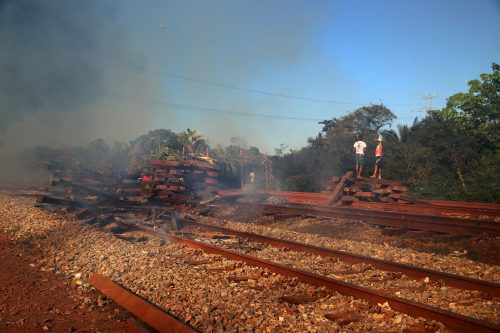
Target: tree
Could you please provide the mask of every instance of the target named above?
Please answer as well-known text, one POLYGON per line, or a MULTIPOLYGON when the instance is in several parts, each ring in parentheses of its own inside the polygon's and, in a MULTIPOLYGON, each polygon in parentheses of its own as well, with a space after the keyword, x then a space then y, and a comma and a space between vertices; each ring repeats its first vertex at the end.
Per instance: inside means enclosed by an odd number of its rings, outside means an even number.
POLYGON ((214 156, 216 163, 219 167, 223 185, 231 187, 239 187, 242 179, 245 181, 251 171, 255 172, 259 175, 256 182, 259 186, 263 186, 263 180, 266 178, 260 176, 265 174, 266 164, 267 162, 268 171, 272 169, 266 155, 262 154, 257 147, 252 146, 248 147, 245 138, 234 137, 230 139, 232 144, 224 148, 219 145, 219 146, 212 150, 212 155, 214 156))
POLYGON ((278 146, 279 147, 274 148, 275 154, 278 156, 283 156, 285 152, 288 147, 286 144, 282 143, 278 146))
POLYGON ((164 129, 157 129, 159 130, 149 131, 148 134, 142 135, 130 142, 129 163, 128 170, 130 173, 141 171, 144 161, 151 158, 155 154, 161 153, 162 147, 168 147, 177 150, 179 149, 178 136, 170 130, 164 129))
MULTIPOLYGON (((362 135, 365 141, 370 146, 378 136, 381 129, 385 126, 389 125, 396 117, 385 105, 374 105, 364 106, 338 119, 326 120, 320 123, 324 125, 322 132, 325 132, 324 138, 324 142, 326 150, 330 155, 335 157, 331 162, 331 166, 335 174, 342 174, 351 169, 355 163, 352 151, 352 145, 356 140, 356 135, 362 135)), ((367 164, 371 163, 373 159, 373 155, 367 155, 367 164)), ((313 146, 320 148, 322 143, 318 142, 313 146)))
POLYGON ((188 127, 187 130, 178 134, 178 140, 182 147, 183 146, 186 150, 187 148, 188 153, 191 154, 195 153, 197 146, 198 146, 202 143, 204 143, 204 139, 202 134, 196 130, 192 130, 188 127))
POLYGON ((493 63, 492 68, 493 72, 489 74, 484 73, 480 75, 480 80, 476 79, 468 82, 469 90, 465 93, 458 93, 452 96, 448 99, 446 107, 443 111, 444 117, 449 120, 455 122, 458 130, 470 133, 482 140, 480 149, 488 147, 494 147, 498 148, 500 137, 500 65, 493 63))
MULTIPOLYGON (((305 191, 319 191, 322 187, 321 182, 335 175, 340 175, 353 168, 354 164, 353 144, 356 140, 356 134, 362 134, 367 142, 371 144, 383 127, 391 123, 395 116, 386 106, 381 104, 364 106, 342 117, 322 121, 323 129, 316 137, 308 139, 308 146, 296 151, 291 151, 287 154, 282 154, 283 150, 276 150, 277 155, 272 158, 276 175, 280 181, 288 190, 305 191)), ((368 155, 367 164, 373 160, 373 155, 368 155)))
POLYGON ((319 123, 324 125, 322 131, 322 132, 327 133, 338 132, 344 134, 361 134, 365 136, 378 131, 383 127, 390 124, 396 117, 384 104, 374 105, 364 106, 338 119, 334 118, 331 120, 325 120, 319 123))

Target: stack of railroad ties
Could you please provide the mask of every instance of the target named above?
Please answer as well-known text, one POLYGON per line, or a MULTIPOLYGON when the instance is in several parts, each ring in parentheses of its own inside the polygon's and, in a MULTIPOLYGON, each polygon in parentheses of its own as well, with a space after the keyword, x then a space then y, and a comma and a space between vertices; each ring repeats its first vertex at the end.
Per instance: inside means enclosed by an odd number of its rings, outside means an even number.
POLYGON ((142 173, 123 175, 119 176, 97 170, 86 168, 81 165, 64 163, 52 163, 49 167, 52 186, 45 189, 48 196, 39 197, 39 203, 56 204, 58 199, 68 199, 87 202, 116 204, 128 202, 145 202, 162 204, 181 205, 197 204, 201 201, 214 197, 217 193, 217 183, 218 171, 217 166, 206 161, 192 160, 169 161, 165 160, 151 160, 145 166, 142 173))
POLYGON ((138 174, 115 175, 111 170, 99 170, 90 168, 78 163, 70 161, 51 161, 47 163, 47 168, 50 178, 50 186, 43 189, 43 192, 50 196, 55 200, 50 200, 47 196, 39 198, 39 203, 56 203, 57 199, 63 199, 78 200, 90 202, 100 202, 107 201, 112 203, 124 200, 133 201, 140 201, 140 186, 137 180, 138 174))
POLYGON ((414 203, 408 196, 408 187, 400 182, 392 180, 378 180, 367 178, 358 179, 352 178, 352 172, 348 172, 342 177, 334 176, 323 184, 326 188, 325 193, 330 193, 329 205, 351 205, 357 202, 372 202, 395 203, 414 203))
POLYGON ((188 203, 202 201, 217 195, 217 186, 218 168, 213 164, 206 161, 194 160, 179 161, 159 160, 151 160, 149 164, 144 167, 142 177, 143 188, 142 193, 143 198, 151 199, 155 199, 166 202, 179 203, 188 203))

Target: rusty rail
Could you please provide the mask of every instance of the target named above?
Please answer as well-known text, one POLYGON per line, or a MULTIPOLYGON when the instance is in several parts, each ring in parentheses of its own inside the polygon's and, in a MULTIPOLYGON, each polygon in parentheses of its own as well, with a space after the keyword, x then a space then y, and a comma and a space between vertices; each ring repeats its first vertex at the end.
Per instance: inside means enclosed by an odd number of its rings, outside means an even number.
POLYGON ((139 318, 153 328, 163 333, 196 333, 198 331, 169 314, 157 306, 153 305, 114 282, 96 273, 94 273, 89 277, 88 282, 103 294, 108 297, 139 318))
MULTIPOLYGON (((483 216, 496 217, 500 216, 500 205, 496 204, 482 203, 458 202, 430 200, 412 199, 412 204, 373 202, 369 202, 361 201, 352 203, 349 207, 364 207, 382 211, 387 210, 406 211, 412 213, 422 213, 435 215, 456 214, 462 214, 476 217, 483 216)), ((331 193, 294 192, 286 191, 279 191, 272 190, 268 191, 257 191, 257 194, 264 195, 271 195, 281 197, 292 203, 312 204, 320 206, 326 206, 331 193)), ((245 195, 239 190, 220 190, 219 193, 223 198, 240 195, 245 195)))
POLYGON ((458 208, 474 208, 481 209, 498 210, 500 206, 499 204, 488 203, 468 202, 453 201, 435 200, 430 200, 420 199, 419 202, 421 202, 435 206, 451 207, 458 208))
POLYGON ((143 326, 135 319, 133 318, 128 318, 127 321, 127 333, 152 333, 143 326))
POLYGON ((476 290, 487 293, 494 297, 500 297, 500 284, 465 277, 453 274, 408 265, 370 257, 301 243, 292 241, 288 241, 276 238, 246 232, 242 232, 235 230, 185 219, 178 219, 182 226, 196 227, 208 230, 236 236, 271 245, 275 247, 286 248, 296 251, 310 253, 326 257, 332 257, 337 258, 347 263, 351 264, 366 263, 378 269, 387 271, 400 272, 412 278, 429 278, 436 281, 442 280, 449 286, 461 289, 476 290))
POLYGON ((303 215, 321 216, 359 220, 370 224, 394 227, 438 232, 453 233, 468 235, 477 235, 486 234, 490 236, 500 236, 500 223, 488 220, 474 219, 467 219, 442 216, 431 216, 423 214, 407 213, 390 212, 356 208, 303 205, 296 204, 291 206, 283 206, 264 204, 254 204, 238 202, 237 204, 243 207, 251 208, 255 210, 260 209, 265 211, 303 215))
POLYGON ((495 218, 500 217, 500 208, 496 209, 476 207, 461 207, 445 206, 429 204, 412 204, 390 203, 391 204, 376 202, 353 202, 349 207, 372 209, 380 211, 406 212, 411 214, 416 213, 441 216, 454 215, 466 215, 472 217, 482 217, 495 218))
POLYGON ((316 274, 275 263, 252 256, 246 255, 233 251, 224 249, 196 241, 154 230, 141 226, 119 221, 120 224, 133 228, 159 238, 212 254, 220 255, 228 259, 242 261, 248 265, 263 268, 275 273, 291 277, 295 277, 304 282, 312 285, 325 287, 345 295, 363 299, 373 305, 388 302, 393 309, 411 316, 429 318, 442 322, 449 329, 458 332, 499 332, 500 326, 493 323, 469 317, 435 307, 419 303, 394 296, 381 292, 375 291, 336 279, 326 277, 316 274))

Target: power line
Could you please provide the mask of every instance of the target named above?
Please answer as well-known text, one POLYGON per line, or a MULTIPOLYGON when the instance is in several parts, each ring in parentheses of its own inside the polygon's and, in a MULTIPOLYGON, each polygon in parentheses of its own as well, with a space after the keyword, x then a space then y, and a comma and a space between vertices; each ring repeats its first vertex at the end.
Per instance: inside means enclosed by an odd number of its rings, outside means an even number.
MULTIPOLYGON (((260 58, 267 62, 271 62, 276 63, 282 66, 301 71, 307 74, 312 74, 317 77, 324 79, 337 81, 350 82, 358 85, 376 88, 380 90, 381 89, 385 89, 375 84, 372 84, 361 81, 339 76, 331 75, 324 72, 320 72, 301 66, 296 65, 292 66, 288 64, 282 62, 281 59, 276 58, 267 54, 264 56, 260 56, 260 58)), ((210 43, 220 49, 228 48, 228 44, 223 44, 213 39, 211 39, 210 43)), ((415 91, 404 90, 396 89, 391 89, 391 92, 397 91, 405 94, 406 95, 418 95, 419 93, 415 91)), ((242 65, 231 65, 224 61, 220 61, 220 57, 216 58, 212 57, 212 61, 215 58, 217 63, 226 66, 237 67, 241 69, 242 65)), ((183 53, 186 55, 191 55, 193 51, 189 51, 180 49, 176 49, 176 53, 183 53)), ((207 52, 203 52, 205 58, 211 53, 207 52)), ((239 53, 243 54, 247 54, 247 52, 242 52, 239 49, 239 53)), ((252 58, 255 58, 256 54, 252 54, 252 58)), ((400 104, 397 106, 403 106, 406 104, 400 104)), ((362 105, 357 103, 352 104, 355 105, 362 105)), ((250 66, 242 66, 248 68, 250 66)))
POLYGON ((157 71, 147 70, 146 72, 172 77, 179 79, 191 81, 205 84, 227 88, 232 89, 249 92, 267 95, 280 97, 300 100, 316 102, 334 104, 357 105, 363 105, 360 103, 356 103, 328 100, 309 98, 269 92, 261 90, 246 88, 236 86, 227 84, 200 79, 188 77, 171 73, 157 71))
POLYGON ((220 114, 237 116, 256 117, 277 119, 286 120, 316 121, 315 122, 325 120, 323 119, 315 118, 311 118, 291 116, 273 115, 268 114, 256 113, 244 112, 240 111, 224 110, 204 107, 168 102, 164 103, 160 102, 153 102, 158 106, 171 106, 184 109, 195 111, 207 111, 213 113, 220 114))
MULTIPOLYGON (((159 75, 167 76, 179 79, 211 85, 226 88, 242 91, 255 93, 292 99, 299 100, 331 104, 356 105, 366 105, 367 103, 348 102, 332 100, 319 99, 297 96, 282 94, 255 89, 246 88, 233 85, 216 82, 207 80, 189 77, 168 72, 164 72, 153 70, 144 70, 147 72, 159 75)), ((394 104, 392 103, 389 105, 396 106, 411 106, 416 105, 413 103, 399 103, 394 104)))
MULTIPOLYGON (((225 115, 266 118, 287 120, 313 121, 318 122, 326 119, 315 118, 299 117, 295 116, 273 115, 260 113, 242 112, 244 111, 225 110, 205 107, 178 103, 147 100, 139 99, 139 100, 145 104, 147 104, 165 108, 172 107, 183 109, 188 111, 201 112, 207 112, 225 115)), ((123 100, 123 98, 117 98, 107 97, 110 99, 119 100, 123 100)), ((137 101, 138 99, 134 99, 137 101)))
MULTIPOLYGON (((134 99, 134 101, 139 101, 145 104, 153 105, 154 106, 164 108, 172 107, 194 112, 207 112, 224 115, 247 117, 264 118, 271 119, 292 120, 309 121, 320 122, 326 120, 322 118, 312 118, 293 116, 275 115, 259 113, 255 113, 231 110, 225 110, 214 108, 205 107, 171 102, 158 101, 139 99, 134 99)), ((119 97, 114 98, 108 96, 108 99, 123 100, 123 98, 119 97)), ((398 117, 399 121, 400 120, 411 118, 416 118, 414 117, 398 117)))

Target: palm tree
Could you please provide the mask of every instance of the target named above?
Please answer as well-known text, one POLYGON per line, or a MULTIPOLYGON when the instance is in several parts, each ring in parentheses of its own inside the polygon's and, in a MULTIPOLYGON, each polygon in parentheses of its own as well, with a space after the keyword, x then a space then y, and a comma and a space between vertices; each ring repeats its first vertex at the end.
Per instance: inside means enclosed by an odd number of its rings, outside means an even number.
POLYGON ((189 154, 193 154, 195 149, 196 144, 204 140, 203 135, 199 132, 196 130, 192 130, 188 128, 187 129, 187 130, 178 134, 178 138, 179 142, 182 146, 186 148, 189 154))

